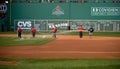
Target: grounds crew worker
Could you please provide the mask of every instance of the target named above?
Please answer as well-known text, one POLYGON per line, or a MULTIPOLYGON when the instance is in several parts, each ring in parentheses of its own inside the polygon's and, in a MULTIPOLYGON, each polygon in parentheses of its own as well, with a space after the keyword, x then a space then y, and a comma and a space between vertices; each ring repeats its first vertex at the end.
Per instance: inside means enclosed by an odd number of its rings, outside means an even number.
POLYGON ((78 28, 79 32, 79 35, 81 39, 83 36, 83 30, 87 30, 83 28, 82 25, 78 28))
POLYGON ((58 30, 56 26, 55 25, 52 29, 53 33, 53 38, 56 38, 56 34, 57 30, 58 30))
POLYGON ((18 30, 18 38, 21 38, 22 31, 21 27, 18 27, 17 32, 18 30))
POLYGON ((36 28, 34 26, 31 30, 32 34, 33 39, 34 38, 36 34, 36 28))

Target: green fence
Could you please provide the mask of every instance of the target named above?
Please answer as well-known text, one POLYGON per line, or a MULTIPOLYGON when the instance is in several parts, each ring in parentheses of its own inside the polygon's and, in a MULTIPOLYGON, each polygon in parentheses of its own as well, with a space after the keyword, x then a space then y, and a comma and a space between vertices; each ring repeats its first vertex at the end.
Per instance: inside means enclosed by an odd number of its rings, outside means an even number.
POLYGON ((110 4, 112 3, 108 4, 110 3, 106 4, 103 3, 99 4, 89 3, 83 4, 85 3, 81 4, 68 3, 62 4, 64 3, 58 3, 42 4, 26 4, 22 3, 18 4, 14 3, 16 4, 12 4, 12 20, 17 19, 66 19, 73 20, 77 19, 82 20, 80 19, 84 20, 82 19, 97 20, 120 20, 120 4, 110 4), (96 16, 95 14, 93 15, 92 13, 96 13, 96 16), (103 13, 103 15, 101 14, 100 16, 100 13, 103 13), (96 11, 99 10, 98 12, 96 11), (105 14, 108 13, 110 14, 105 14), (113 15, 108 15, 111 14, 113 15), (57 10, 58 8, 58 12, 57 10))
MULTIPOLYGON (((111 0, 105 2, 107 3, 104 3, 104 0, 97 0, 100 2, 96 3, 95 4, 95 0, 83 0, 88 2, 81 3, 77 0, 65 0, 65 2, 63 3, 60 2, 60 0, 53 0, 57 2, 51 3, 52 2, 48 3, 43 2, 41 3, 37 1, 42 1, 40 0, 31 0, 31 2, 30 3, 26 3, 26 0, 12 0, 12 3, 11 8, 10 5, 8 5, 7 18, 3 20, 0 20, 0 31, 4 30, 3 29, 7 31, 7 30, 12 29, 16 30, 18 26, 18 24, 22 24, 21 26, 25 28, 25 27, 29 26, 29 30, 31 26, 33 26, 37 27, 39 31, 42 30, 50 30, 50 27, 52 27, 52 25, 58 25, 60 30, 64 30, 71 29, 71 30, 78 29, 76 28, 80 25, 85 25, 83 26, 87 28, 91 25, 94 25, 96 31, 120 31, 120 3, 113 3, 113 1, 111 0), (77 3, 73 1, 78 1, 77 3), (11 9, 11 13, 10 11, 11 9), (32 25, 30 26, 28 25, 32 25)), ((43 1, 50 1, 52 0, 41 0, 43 1)))
MULTIPOLYGON (((105 3, 72 3, 42 3, 38 4, 32 3, 28 4, 24 3, 13 3, 12 6, 12 22, 14 26, 15 24, 15 31, 18 26, 17 25, 19 21, 23 21, 23 23, 26 23, 26 21, 31 21, 32 25, 34 25, 37 29, 38 31, 45 30, 50 30, 52 26, 56 25, 61 30, 69 30, 67 29, 75 30, 81 25, 83 25, 83 27, 88 28, 91 26, 89 25, 93 25, 96 31, 120 31, 120 4, 110 3, 105 4, 105 3)), ((25 26, 21 26, 24 28, 25 28, 25 26)))

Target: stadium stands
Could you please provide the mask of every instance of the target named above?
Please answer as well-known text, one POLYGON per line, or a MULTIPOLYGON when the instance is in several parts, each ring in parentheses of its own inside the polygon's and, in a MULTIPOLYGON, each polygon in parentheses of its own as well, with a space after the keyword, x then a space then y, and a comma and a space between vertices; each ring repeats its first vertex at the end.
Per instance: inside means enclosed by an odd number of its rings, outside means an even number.
POLYGON ((12 0, 12 3, 120 3, 120 0, 12 0))

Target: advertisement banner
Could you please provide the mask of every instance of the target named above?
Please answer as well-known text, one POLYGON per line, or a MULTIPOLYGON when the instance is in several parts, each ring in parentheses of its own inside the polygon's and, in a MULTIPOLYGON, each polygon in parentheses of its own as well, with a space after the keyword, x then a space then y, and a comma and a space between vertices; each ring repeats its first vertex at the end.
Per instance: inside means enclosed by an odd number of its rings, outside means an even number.
POLYGON ((15 25, 14 26, 15 28, 13 29, 17 30, 18 27, 20 27, 24 30, 31 30, 31 29, 34 25, 34 21, 32 20, 15 20, 14 23, 15 25))

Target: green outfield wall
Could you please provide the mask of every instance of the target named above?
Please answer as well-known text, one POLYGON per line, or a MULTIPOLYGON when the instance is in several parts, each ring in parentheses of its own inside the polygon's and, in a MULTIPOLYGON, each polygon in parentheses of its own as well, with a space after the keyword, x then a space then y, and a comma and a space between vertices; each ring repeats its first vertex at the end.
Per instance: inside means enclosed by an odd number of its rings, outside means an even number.
POLYGON ((85 3, 74 3, 75 0, 66 1, 66 3, 59 3, 59 0, 53 3, 42 3, 38 1, 40 0, 34 1, 31 3, 25 3, 24 0, 19 2, 16 0, 12 3, 11 8, 11 17, 10 15, 11 20, 10 23, 8 23, 13 30, 16 31, 17 27, 20 26, 25 30, 29 30, 34 26, 36 27, 38 31, 47 30, 51 30, 51 28, 55 25, 61 30, 75 30, 81 25, 83 25, 83 27, 88 28, 92 25, 93 25, 96 31, 120 31, 120 3, 112 3, 112 1, 111 1, 108 3, 102 3, 102 1, 99 1, 99 3, 95 3, 91 0, 87 0, 87 2, 85 3))
POLYGON ((12 4, 12 23, 13 23, 15 27, 14 30, 16 30, 18 26, 18 24, 25 24, 27 25, 22 25, 20 26, 24 29, 26 29, 27 26, 27 30, 34 26, 36 27, 38 31, 45 30, 49 30, 55 25, 61 30, 66 30, 70 29, 71 30, 75 30, 81 25, 83 25, 83 27, 88 28, 92 25, 93 25, 96 31, 120 31, 120 4, 109 3, 105 4, 107 3, 48 3, 50 4, 46 3, 47 4, 43 3, 39 4, 34 3, 30 4, 26 4, 22 3, 18 4, 14 3, 16 4, 12 4), (29 24, 26 24, 27 23, 29 24))
POLYGON ((48 19, 46 20, 51 19, 65 19, 76 20, 74 19, 83 20, 120 20, 120 4, 115 4, 109 3, 107 4, 103 3, 99 4, 89 3, 81 3, 83 4, 76 3, 78 4, 74 3, 64 3, 66 4, 61 3, 57 3, 43 4, 25 4, 21 3, 19 4, 12 4, 12 19, 48 19), (60 10, 55 13, 57 14, 52 14, 56 11, 57 6, 59 9, 60 10), (63 12, 63 14, 60 14, 60 12, 63 12), (92 14, 95 13, 96 10, 96 14, 92 14), (102 13, 104 14, 99 14, 102 13))

